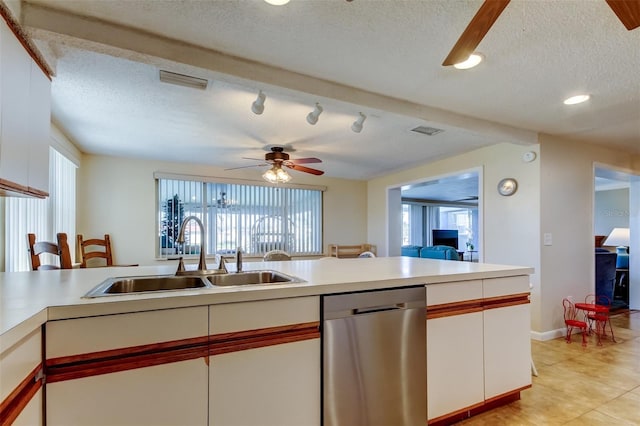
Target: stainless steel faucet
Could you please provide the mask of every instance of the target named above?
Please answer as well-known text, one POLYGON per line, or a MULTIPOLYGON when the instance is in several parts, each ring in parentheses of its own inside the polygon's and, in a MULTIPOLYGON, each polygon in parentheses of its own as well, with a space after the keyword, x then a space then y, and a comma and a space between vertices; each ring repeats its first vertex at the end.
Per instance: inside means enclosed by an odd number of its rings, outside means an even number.
MULTIPOLYGON (((198 271, 206 271, 205 250, 206 245, 205 242, 205 238, 206 236, 203 223, 198 217, 194 216, 188 216, 182 222, 176 242, 183 244, 184 242, 184 235, 186 226, 189 221, 194 220, 199 226, 201 234, 200 253, 198 268, 198 271)), ((181 271, 182 261, 181 257, 179 268, 178 266, 178 271, 181 271)))
POLYGON ((243 264, 242 251, 241 247, 237 247, 235 256, 236 268, 236 272, 242 272, 243 264))

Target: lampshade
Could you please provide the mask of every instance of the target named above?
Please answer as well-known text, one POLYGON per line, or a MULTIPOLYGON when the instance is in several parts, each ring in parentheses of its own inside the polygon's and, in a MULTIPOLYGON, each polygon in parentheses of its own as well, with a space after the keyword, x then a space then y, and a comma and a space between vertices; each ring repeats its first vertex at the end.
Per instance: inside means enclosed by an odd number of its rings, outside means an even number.
POLYGON ((628 247, 630 240, 630 232, 629 228, 614 228, 604 242, 603 245, 608 246, 619 246, 628 247))

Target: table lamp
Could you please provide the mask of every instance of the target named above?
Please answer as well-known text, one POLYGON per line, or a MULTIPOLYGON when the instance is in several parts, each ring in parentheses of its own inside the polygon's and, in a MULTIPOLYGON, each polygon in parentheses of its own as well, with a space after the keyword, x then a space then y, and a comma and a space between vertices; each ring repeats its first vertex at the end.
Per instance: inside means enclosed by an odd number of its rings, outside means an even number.
POLYGON ((627 249, 629 245, 630 237, 630 232, 629 228, 614 228, 604 242, 603 245, 608 246, 616 246, 617 259, 616 264, 616 269, 624 269, 628 268, 629 263, 628 253, 627 249))

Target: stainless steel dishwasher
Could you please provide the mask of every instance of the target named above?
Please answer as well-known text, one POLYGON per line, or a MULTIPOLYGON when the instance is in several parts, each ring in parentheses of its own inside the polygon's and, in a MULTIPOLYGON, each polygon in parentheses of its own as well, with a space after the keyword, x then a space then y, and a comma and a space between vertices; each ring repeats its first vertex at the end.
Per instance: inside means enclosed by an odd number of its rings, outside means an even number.
POLYGON ((426 326, 425 287, 415 287, 339 294, 323 296, 323 332, 322 336, 323 356, 323 426, 378 426, 425 425, 427 420, 426 326))

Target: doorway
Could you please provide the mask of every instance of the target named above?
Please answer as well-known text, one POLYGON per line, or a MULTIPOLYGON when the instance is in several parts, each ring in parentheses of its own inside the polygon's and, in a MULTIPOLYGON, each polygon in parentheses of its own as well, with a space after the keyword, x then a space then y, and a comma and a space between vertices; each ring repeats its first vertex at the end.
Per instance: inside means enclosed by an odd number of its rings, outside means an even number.
POLYGON ((464 260, 477 262, 482 260, 482 247, 481 168, 461 171, 446 175, 428 178, 388 189, 388 216, 389 220, 388 239, 388 252, 390 256, 400 256, 402 246, 430 246, 436 244, 433 230, 455 231, 456 236, 455 247, 464 260))

